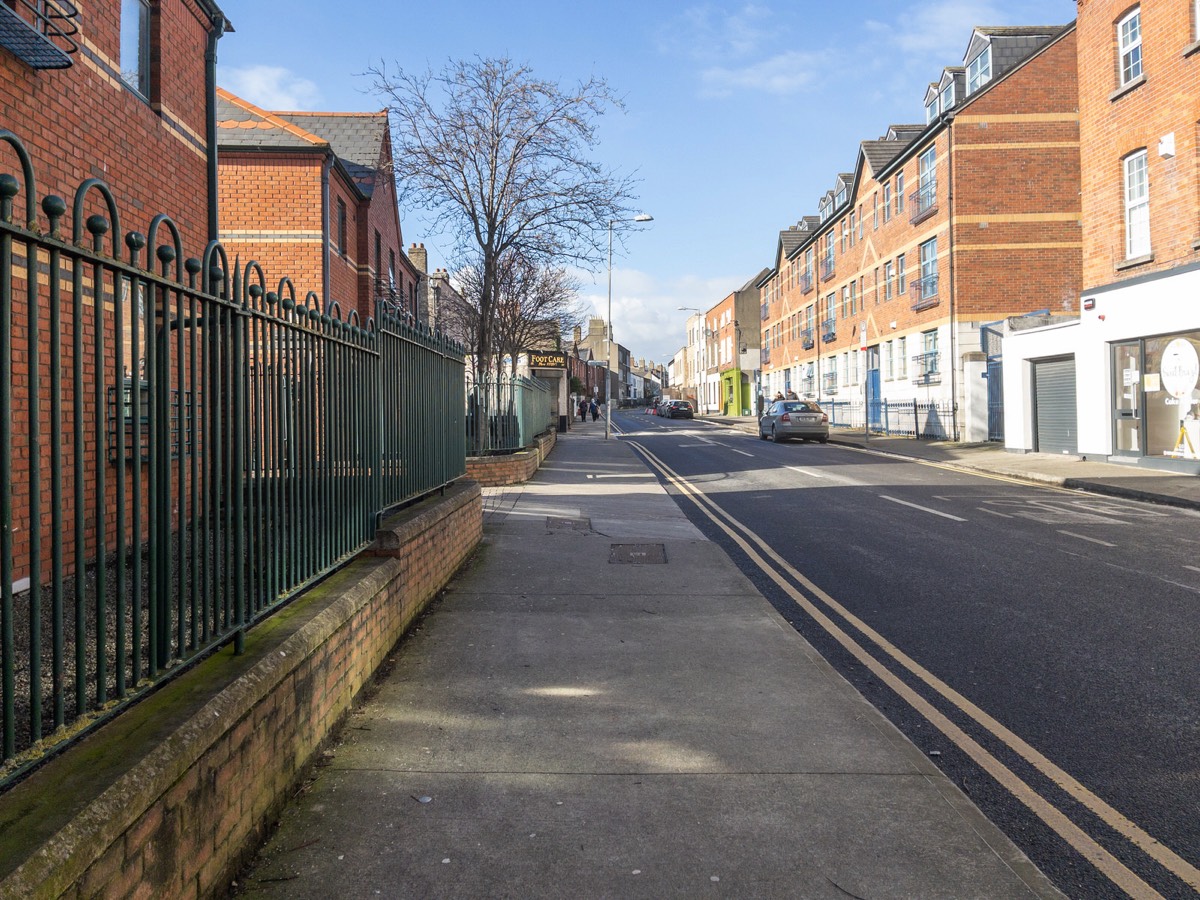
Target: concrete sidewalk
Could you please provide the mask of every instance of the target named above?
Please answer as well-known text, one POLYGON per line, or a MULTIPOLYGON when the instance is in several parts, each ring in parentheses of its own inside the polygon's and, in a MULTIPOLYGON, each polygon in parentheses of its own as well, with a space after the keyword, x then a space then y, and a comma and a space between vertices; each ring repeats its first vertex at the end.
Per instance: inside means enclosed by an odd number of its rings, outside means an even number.
POLYGON ((719 548, 704 539, 624 442, 604 439, 602 421, 566 434, 528 485, 488 490, 484 546, 416 631, 398 647, 374 694, 351 718, 340 742, 291 806, 240 891, 254 897, 813 897, 1060 897, 1033 866, 918 750, 853 690, 775 611, 719 548))
MULTIPOLYGON (((872 435, 866 436, 861 429, 831 428, 830 443, 861 447, 888 454, 940 463, 967 470, 1000 475, 1020 480, 1191 509, 1200 509, 1200 477, 1149 468, 1130 463, 1102 461, 1071 455, 1009 452, 999 443, 973 444, 872 435)), ((696 420, 734 427, 757 435, 757 420, 752 417, 726 417, 704 416, 696 420)))

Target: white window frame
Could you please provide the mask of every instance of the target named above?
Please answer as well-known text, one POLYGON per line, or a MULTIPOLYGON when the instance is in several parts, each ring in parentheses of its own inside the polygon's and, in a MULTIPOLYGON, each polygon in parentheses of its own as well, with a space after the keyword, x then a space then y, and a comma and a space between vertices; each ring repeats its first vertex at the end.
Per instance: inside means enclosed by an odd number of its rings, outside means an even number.
POLYGON ((985 86, 991 79, 991 45, 987 44, 982 51, 969 63, 967 76, 966 91, 968 96, 985 86))
POLYGON ((936 278, 938 273, 938 261, 937 236, 919 245, 920 275, 923 285, 928 277, 936 278))
MULTIPOLYGON (((883 188, 883 218, 885 223, 891 220, 892 213, 891 205, 892 201, 892 186, 890 180, 884 183, 883 188)), ((1196 1, 1200 4, 1200 0, 1196 1)))
POLYGON ((945 112, 953 107, 955 101, 954 86, 953 79, 947 83, 945 87, 939 90, 938 99, 939 108, 941 112, 945 112))
POLYGON ((896 377, 902 379, 906 378, 908 369, 906 342, 906 337, 900 337, 896 339, 897 349, 896 357, 897 365, 896 377))
POLYGON ((884 298, 885 302, 892 300, 893 292, 894 264, 891 259, 884 262, 884 298))
POLYGON ((1142 36, 1140 24, 1140 7, 1137 7, 1117 22, 1118 54, 1118 68, 1121 86, 1127 85, 1143 75, 1142 56, 1142 36))
POLYGON ((1126 258, 1131 259, 1151 255, 1151 245, 1149 202, 1148 154, 1145 148, 1126 157, 1123 161, 1123 181, 1125 228, 1126 238, 1125 242, 1126 258))
POLYGON ((1198 41, 1200 41, 1200 0, 1195 0, 1193 7, 1193 38, 1198 41))
POLYGON ((902 254, 897 259, 897 294, 902 295, 906 293, 907 282, 906 281, 906 256, 902 254))
POLYGON ((903 214, 905 201, 904 196, 904 172, 898 172, 896 178, 896 214, 903 214))
POLYGON ((894 347, 892 341, 888 341, 883 344, 884 381, 892 381, 894 377, 894 347))

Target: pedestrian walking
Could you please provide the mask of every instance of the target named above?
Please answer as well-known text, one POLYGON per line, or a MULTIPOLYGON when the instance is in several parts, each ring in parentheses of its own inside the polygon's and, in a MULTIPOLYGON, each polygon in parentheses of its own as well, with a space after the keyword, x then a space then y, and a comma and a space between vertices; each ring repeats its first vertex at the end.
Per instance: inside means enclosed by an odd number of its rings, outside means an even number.
POLYGON ((599 406, 593 398, 589 405, 589 409, 592 421, 597 422, 599 415, 599 406))
POLYGON ((588 406, 586 399, 580 399, 578 407, 578 412, 581 422, 586 422, 588 406))

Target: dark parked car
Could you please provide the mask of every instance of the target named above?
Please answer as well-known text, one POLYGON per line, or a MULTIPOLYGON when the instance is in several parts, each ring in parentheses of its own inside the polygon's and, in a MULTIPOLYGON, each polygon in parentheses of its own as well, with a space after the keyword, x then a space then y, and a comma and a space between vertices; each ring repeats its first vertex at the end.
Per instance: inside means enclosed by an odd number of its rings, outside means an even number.
POLYGON ((686 418, 690 419, 694 418, 694 412, 689 401, 685 400, 669 400, 664 403, 661 409, 660 415, 670 418, 686 418))
POLYGON ((818 404, 812 401, 798 400, 776 400, 769 405, 759 423, 759 437, 763 440, 770 439, 777 442, 793 438, 805 440, 816 440, 825 444, 829 437, 828 415, 822 411, 818 404))

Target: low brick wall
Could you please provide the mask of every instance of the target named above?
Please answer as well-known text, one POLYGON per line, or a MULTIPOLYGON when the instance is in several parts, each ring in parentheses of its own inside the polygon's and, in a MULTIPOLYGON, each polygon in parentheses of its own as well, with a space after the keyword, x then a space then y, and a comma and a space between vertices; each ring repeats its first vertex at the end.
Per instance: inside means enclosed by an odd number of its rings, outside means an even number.
POLYGON ((479 482, 483 487, 494 487, 522 483, 529 480, 556 444, 558 434, 552 430, 538 435, 530 447, 516 453, 505 455, 467 458, 467 477, 479 482))
POLYGON ((463 482, 387 521, 369 552, 248 632, 244 654, 234 657, 229 647, 209 657, 47 764, 0 797, 0 897, 204 897, 222 894, 283 804, 289 790, 408 626, 467 560, 482 537, 482 502, 478 483, 463 482))

